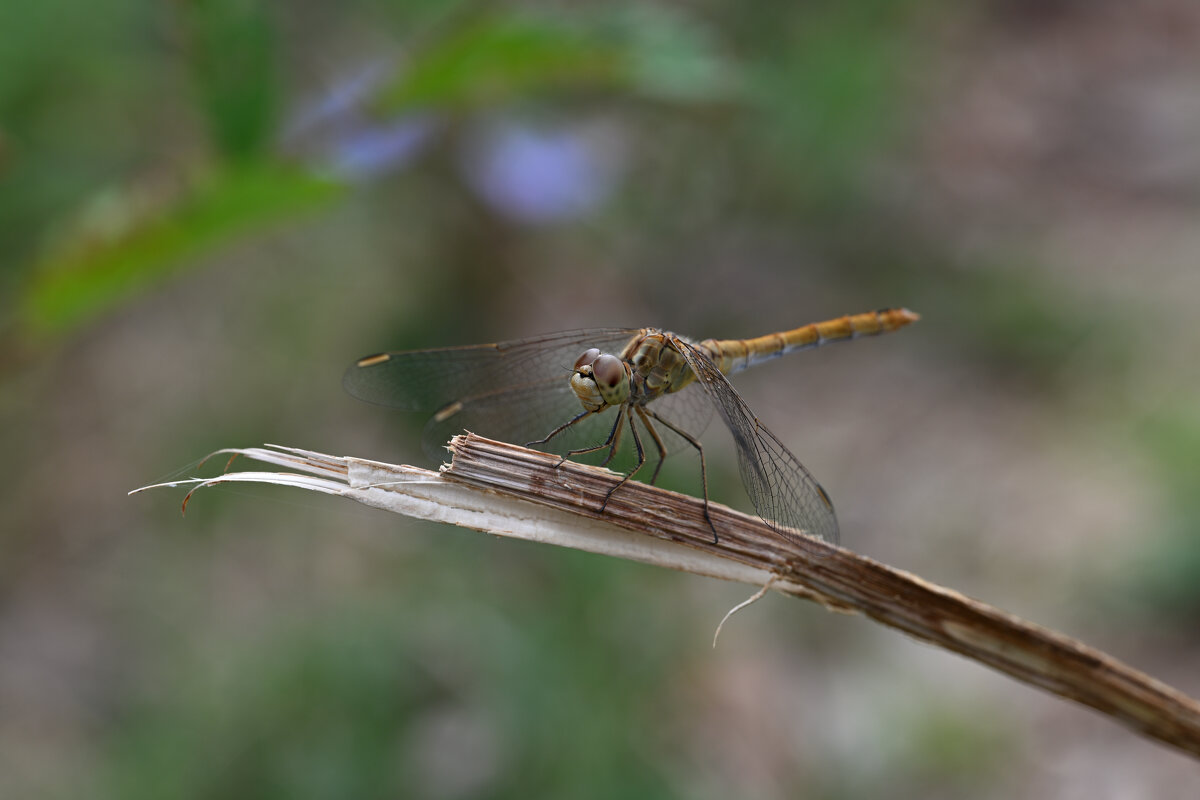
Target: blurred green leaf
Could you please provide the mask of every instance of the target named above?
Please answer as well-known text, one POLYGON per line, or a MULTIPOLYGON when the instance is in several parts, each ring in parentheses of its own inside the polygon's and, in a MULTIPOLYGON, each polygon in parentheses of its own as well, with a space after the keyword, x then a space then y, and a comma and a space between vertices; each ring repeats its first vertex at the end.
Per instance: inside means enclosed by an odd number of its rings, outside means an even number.
POLYGON ((282 102, 282 90, 275 64, 275 29, 264 9, 256 0, 191 0, 185 7, 184 20, 192 41, 192 65, 202 108, 206 115, 213 140, 220 153, 231 160, 247 159, 262 154, 271 141, 282 102))
POLYGON ((24 322, 32 332, 42 334, 61 333, 86 321, 186 266, 186 259, 271 222, 288 218, 323 204, 339 194, 340 186, 297 169, 270 165, 260 165, 215 173, 175 197, 138 197, 128 192, 96 202, 84 228, 91 229, 38 265, 23 300, 24 322))
POLYGON ((757 126, 764 143, 761 154, 783 183, 783 191, 814 203, 817 208, 837 207, 853 193, 863 157, 896 131, 897 123, 908 118, 896 110, 904 100, 903 68, 911 59, 909 32, 920 5, 889 0, 868 0, 854 3, 817 3, 785 5, 768 14, 749 15, 747 36, 756 44, 747 68, 751 74, 747 82, 765 123, 757 126))
POLYGON ((636 4, 625 9, 615 10, 607 24, 614 39, 621 41, 624 55, 623 65, 631 88, 650 98, 679 102, 707 102, 727 100, 735 96, 738 89, 738 73, 734 63, 719 53, 718 43, 709 29, 666 8, 659 6, 636 4))
POLYGON ((1164 411, 1147 420, 1141 431, 1143 442, 1157 467, 1158 485, 1165 497, 1165 535, 1148 538, 1143 557, 1133 571, 1135 586, 1133 596, 1143 598, 1153 609, 1158 620, 1164 615, 1175 620, 1185 629, 1194 630, 1196 618, 1200 611, 1200 419, 1192 405, 1164 411))
POLYGON ((1173 412, 1162 412, 1147 421, 1143 431, 1144 440, 1159 466, 1164 488, 1168 490, 1180 504, 1189 506, 1200 515, 1200 419, 1195 412, 1195 406, 1177 409, 1173 412))
POLYGON ((989 780, 1012 756, 1016 743, 1015 734, 1010 736, 1000 719, 980 717, 966 713, 950 700, 931 697, 904 718, 896 720, 897 727, 903 725, 906 735, 898 739, 895 757, 897 770, 916 775, 925 775, 961 785, 989 780))
POLYGON ((319 797, 376 797, 412 779, 405 764, 396 762, 397 741, 421 710, 442 700, 440 688, 404 648, 404 640, 391 631, 376 629, 368 640, 362 627, 345 625, 325 631, 285 632, 268 641, 271 646, 230 653, 239 665, 234 673, 220 677, 213 671, 176 677, 169 698, 132 709, 108 763, 110 796, 124 798, 319 797))
POLYGON ((551 89, 578 83, 609 83, 615 79, 617 54, 610 49, 594 47, 580 31, 544 20, 503 17, 478 21, 456 31, 427 48, 404 66, 398 78, 381 91, 378 103, 380 110, 394 111, 428 107, 469 107, 499 102, 535 89, 551 89))
POLYGON ((1073 377, 1063 369, 1072 362, 1091 361, 1113 375, 1125 369, 1133 357, 1132 336, 1120 323, 1121 316, 1101 314, 1094 308, 1063 302, 1061 289, 1046 278, 1036 264, 997 259, 991 264, 975 263, 969 270, 946 263, 925 265, 881 258, 877 262, 889 266, 901 280, 894 291, 913 297, 913 303, 947 329, 957 331, 956 345, 970 350, 973 358, 1049 389, 1073 377))
POLYGON ((435 586, 465 580, 475 585, 437 601, 428 614, 405 613, 429 600, 393 586, 373 600, 364 595, 315 618, 283 620, 247 641, 229 642, 219 658, 223 669, 199 658, 189 638, 165 659, 168 673, 160 692, 135 692, 108 744, 104 789, 92 796, 122 798, 295 798, 448 796, 505 798, 546 797, 663 797, 667 792, 664 745, 648 734, 670 711, 668 681, 679 669, 681 636, 668 614, 640 614, 639 625, 662 626, 636 640, 636 652, 614 657, 630 639, 628 616, 609 617, 615 609, 637 614, 627 594, 654 591, 632 573, 607 568, 594 558, 549 559, 566 573, 530 591, 521 615, 487 606, 500 588, 468 577, 481 551, 453 546, 428 568, 435 586), (453 784, 463 754, 474 756, 458 794, 435 791, 453 784))
POLYGON ((156 84, 170 82, 170 72, 147 64, 160 53, 159 44, 145 32, 156 10, 136 0, 100 0, 82 5, 74 0, 40 0, 36 2, 0 2, 0 316, 9 316, 47 227, 68 214, 101 183, 108 182, 151 149, 147 144, 154 136, 161 142, 166 138, 160 129, 151 134, 144 120, 158 122, 174 112, 174 107, 150 102, 156 84))
POLYGON ((1039 372, 1051 377, 1096 330, 1098 324, 1093 318, 1075 311, 1068 312, 1052 298, 1056 296, 1030 275, 1011 270, 979 270, 962 274, 959 280, 952 280, 949 287, 958 293, 959 303, 946 302, 958 330, 966 332, 980 353, 996 362, 1030 373, 1039 372))
POLYGON ((663 9, 633 7, 565 17, 519 14, 482 16, 427 44, 406 62, 397 77, 381 91, 376 107, 385 112, 434 107, 466 109, 496 104, 537 94, 568 90, 626 90, 657 99, 685 101, 712 100, 727 96, 733 84, 733 68, 717 55, 701 27, 663 9))

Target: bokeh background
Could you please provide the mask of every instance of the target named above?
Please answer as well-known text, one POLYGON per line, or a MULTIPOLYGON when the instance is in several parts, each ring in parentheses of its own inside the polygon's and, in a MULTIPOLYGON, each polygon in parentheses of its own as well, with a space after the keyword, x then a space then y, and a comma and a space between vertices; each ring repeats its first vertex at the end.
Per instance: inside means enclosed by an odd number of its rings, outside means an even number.
MULTIPOLYGON (((45 0, 0 6, 0 796, 124 798, 530 797, 1196 797, 1197 764, 1100 716, 867 622, 773 595, 736 617, 712 650, 712 628, 752 588, 409 521, 335 500, 272 488, 204 491, 180 518, 181 490, 126 497, 131 488, 185 473, 209 450, 268 442, 420 464, 420 419, 359 403, 340 391, 342 369, 370 351, 479 342, 589 325, 656 325, 699 337, 749 336, 847 313, 903 304, 925 317, 904 332, 794 356, 738 376, 746 400, 820 478, 838 504, 846 546, 1083 639, 1191 694, 1200 692, 1200 5, 1190 0, 526 4, 522 3, 45 0)), ((713 473, 718 490, 736 497, 737 471, 715 436, 713 473)), ((683 456, 669 466, 667 484, 694 492, 683 456)))

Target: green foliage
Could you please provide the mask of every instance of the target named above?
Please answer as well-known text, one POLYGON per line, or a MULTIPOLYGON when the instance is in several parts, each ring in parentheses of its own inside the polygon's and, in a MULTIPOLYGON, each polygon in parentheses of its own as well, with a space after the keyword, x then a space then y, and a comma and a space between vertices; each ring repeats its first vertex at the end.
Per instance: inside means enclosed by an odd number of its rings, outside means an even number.
POLYGON ((232 161, 246 161, 263 156, 275 133, 276 121, 282 102, 282 89, 277 72, 275 26, 260 3, 255 0, 189 0, 183 6, 183 19, 191 40, 190 60, 199 97, 215 146, 223 157, 232 161))
POLYGON ((36 255, 45 233, 74 211, 95 186, 105 184, 134 157, 146 129, 138 128, 152 82, 162 74, 152 67, 151 45, 140 35, 148 9, 134 0, 101 0, 83 5, 75 0, 47 0, 43 2, 0 2, 0 315, 11 312, 18 285, 36 255))
POLYGON ((647 572, 629 571, 590 556, 522 551, 526 568, 554 568, 558 573, 531 593, 520 618, 506 618, 522 604, 510 596, 506 610, 489 608, 496 586, 468 575, 484 575, 497 561, 480 557, 479 549, 448 545, 429 566, 436 576, 421 588, 402 585, 407 570, 375 601, 342 604, 304 623, 296 621, 224 651, 217 664, 185 646, 178 655, 191 658, 166 673, 163 684, 127 711, 119 734, 109 744, 104 796, 125 800, 276 797, 288 798, 438 796, 461 780, 465 796, 510 797, 546 796, 609 797, 661 796, 669 789, 646 732, 661 724, 666 705, 657 694, 683 647, 668 631, 649 632, 664 616, 649 613, 638 620, 644 631, 618 630, 647 572), (422 603, 420 591, 435 589, 441 599, 435 604, 422 603), (623 596, 627 601, 596 607, 595 598, 623 596))
POLYGON ((896 113, 896 103, 902 99, 901 71, 909 55, 906 32, 914 10, 911 4, 875 0, 855 3, 824 3, 776 10, 774 14, 752 15, 746 23, 756 48, 747 57, 753 101, 763 121, 756 127, 767 148, 764 157, 786 169, 779 177, 787 184, 780 189, 820 206, 827 206, 852 187, 861 154, 896 131, 896 123, 904 117, 896 113))
POLYGON ((964 789, 991 779, 1002 766, 1010 761, 1017 742, 1001 733, 994 725, 994 720, 965 715, 958 705, 944 700, 930 699, 921 705, 917 713, 903 725, 907 735, 897 740, 898 752, 894 755, 896 770, 916 775, 937 776, 944 782, 950 777, 964 789))
POLYGON ((277 113, 282 100, 274 60, 274 27, 259 4, 245 0, 197 0, 183 5, 181 19, 189 45, 187 51, 202 111, 219 157, 217 168, 193 168, 187 173, 203 172, 203 177, 181 186, 157 187, 135 180, 90 196, 80 223, 56 235, 59 240, 30 268, 31 278, 24 290, 20 312, 26 333, 36 336, 65 333, 126 301, 190 264, 202 253, 326 202, 336 194, 334 185, 300 168, 279 166, 267 149, 275 135, 277 113))
POLYGON ((295 169, 262 165, 251 168, 226 170, 210 176, 183 190, 180 196, 139 198, 118 194, 97 206, 93 231, 79 236, 39 265, 25 297, 24 320, 30 331, 41 335, 64 332, 112 308, 188 265, 190 259, 248 232, 259 232, 268 224, 320 206, 337 196, 339 186, 295 169))
POLYGON ((1103 313, 1103 309, 1062 302, 1061 294, 1035 265, 998 259, 994 264, 965 267, 946 264, 910 264, 903 272, 907 285, 896 290, 915 298, 912 302, 942 325, 959 332, 957 341, 951 344, 968 349, 976 361, 1001 369, 1048 389, 1058 388, 1055 383, 1066 378, 1061 368, 1075 357, 1094 360, 1107 374, 1117 374, 1126 369, 1132 356, 1131 338, 1118 313, 1103 313))
POLYGON ((1154 610, 1157 619, 1165 615, 1179 624, 1184 630, 1192 631, 1200 610, 1200 419, 1193 408, 1183 409, 1164 409, 1147 421, 1141 430, 1147 453, 1154 459, 1159 488, 1165 497, 1164 520, 1147 520, 1147 524, 1160 526, 1163 535, 1145 537, 1147 546, 1131 573, 1131 596, 1140 598, 1154 610))
MULTIPOLYGON (((250 0, 193 0, 180 7, 185 58, 216 157, 216 167, 193 166, 207 177, 181 190, 147 190, 137 180, 88 196, 83 224, 55 237, 63 241, 32 265, 32 280, 22 293, 22 322, 33 335, 61 334, 138 295, 145 288, 195 262, 197 255, 262 231, 265 226, 290 219, 336 197, 336 185, 318 176, 318 165, 282 167, 271 151, 283 102, 274 22, 261 4, 250 0)), ((664 10, 628 8, 580 17, 530 12, 491 12, 451 18, 412 53, 396 76, 377 91, 369 104, 392 116, 411 109, 461 111, 527 100, 549 93, 562 96, 602 90, 678 102, 710 101, 725 96, 732 85, 730 65, 718 57, 703 30, 664 10)), ((9 203, 12 215, 28 214, 29 205, 9 203)), ((30 194, 36 194, 46 181, 31 176, 30 194)), ((10 101, 20 88, 8 85, 10 101)))
POLYGON ((1146 443, 1157 462, 1163 489, 1177 502, 1190 508, 1195 520, 1200 521, 1200 444, 1200 419, 1195 408, 1172 409, 1167 407, 1147 421, 1143 431, 1146 443))
POLYGON ((596 91, 624 92, 655 99, 693 102, 723 99, 731 89, 731 67, 717 56, 703 31, 659 7, 632 8, 558 15, 523 13, 488 13, 425 43, 380 93, 375 105, 384 112, 431 108, 460 109, 481 108, 565 92, 596 91))

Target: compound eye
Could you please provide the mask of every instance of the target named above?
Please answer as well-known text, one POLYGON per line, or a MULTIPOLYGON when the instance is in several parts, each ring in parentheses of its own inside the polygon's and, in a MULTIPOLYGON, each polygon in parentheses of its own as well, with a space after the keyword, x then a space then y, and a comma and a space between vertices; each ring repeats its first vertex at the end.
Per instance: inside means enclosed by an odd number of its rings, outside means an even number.
POLYGON ((585 366, 592 365, 600 354, 599 348, 590 348, 580 355, 576 362, 573 369, 578 370, 585 366))
POLYGON ((614 356, 607 354, 597 356, 592 365, 593 375, 598 385, 604 388, 612 389, 619 385, 625 375, 624 367, 621 361, 614 356))

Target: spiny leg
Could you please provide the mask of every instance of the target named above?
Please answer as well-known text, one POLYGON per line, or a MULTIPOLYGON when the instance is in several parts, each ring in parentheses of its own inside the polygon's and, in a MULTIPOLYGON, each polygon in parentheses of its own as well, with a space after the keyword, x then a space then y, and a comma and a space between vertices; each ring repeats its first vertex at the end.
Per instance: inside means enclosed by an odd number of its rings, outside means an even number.
POLYGON ((554 429, 548 435, 541 439, 529 442, 524 445, 527 449, 535 445, 547 444, 551 439, 563 431, 585 418, 596 412, 594 411, 585 410, 568 421, 554 429))
POLYGON ((697 439, 648 408, 644 412, 671 430, 697 449, 699 454, 702 477, 703 501, 703 515, 714 535, 713 544, 718 543, 717 533, 709 512, 709 499, 707 481, 707 474, 705 458, 703 447, 697 439))
POLYGON ((631 471, 623 476, 619 482, 609 489, 601 506, 599 511, 604 512, 609 500, 615 491, 636 474, 645 463, 647 459, 641 442, 634 424, 634 419, 631 414, 627 414, 628 424, 634 440, 638 460, 637 463, 631 471))
POLYGON ((636 406, 634 409, 638 415, 647 431, 656 445, 659 454, 659 458, 653 474, 649 482, 650 485, 654 485, 668 453, 666 446, 651 422, 646 410, 643 406, 636 406))
POLYGON ((561 458, 556 467, 565 462, 570 456, 584 454, 598 451, 607 447, 611 450, 602 465, 606 465, 612 458, 619 444, 622 423, 625 412, 625 407, 621 406, 618 411, 614 425, 605 441, 595 446, 575 449, 567 451, 561 458))
POLYGON ((607 467, 618 451, 623 431, 622 423, 622 417, 628 418, 628 413, 627 408, 623 406, 619 411, 613 431, 610 437, 611 443, 609 451, 604 459, 599 466, 603 467, 607 467))

